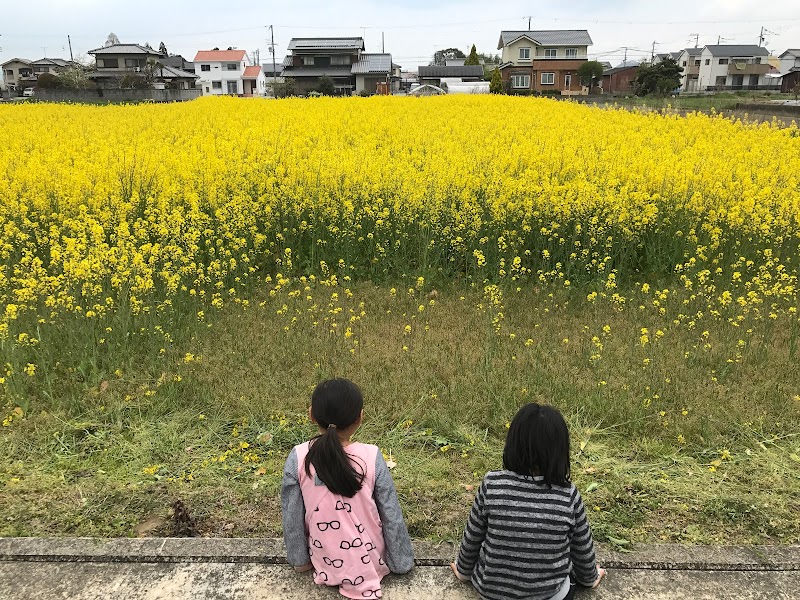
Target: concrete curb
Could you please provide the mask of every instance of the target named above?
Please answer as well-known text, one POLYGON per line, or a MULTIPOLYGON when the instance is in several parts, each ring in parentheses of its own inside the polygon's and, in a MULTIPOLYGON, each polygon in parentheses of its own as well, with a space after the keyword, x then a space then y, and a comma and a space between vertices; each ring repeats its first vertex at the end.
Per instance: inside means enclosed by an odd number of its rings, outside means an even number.
MULTIPOLYGON (((166 563, 231 563, 286 564, 285 551, 282 540, 271 538, 122 538, 107 539, 85 538, 0 538, 0 561, 11 562, 166 563)), ((727 571, 800 571, 800 546, 755 546, 751 547, 711 546, 635 545, 630 553, 622 553, 602 546, 598 548, 598 561, 603 567, 620 570, 727 571)), ((453 560, 456 549, 451 543, 435 544, 417 541, 414 545, 417 566, 445 566, 453 560)))

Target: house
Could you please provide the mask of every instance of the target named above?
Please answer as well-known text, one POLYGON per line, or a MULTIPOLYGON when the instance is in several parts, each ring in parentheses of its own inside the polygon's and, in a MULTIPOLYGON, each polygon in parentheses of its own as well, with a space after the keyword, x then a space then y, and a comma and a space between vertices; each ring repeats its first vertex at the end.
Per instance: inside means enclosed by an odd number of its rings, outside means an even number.
POLYGON ((35 84, 35 77, 33 72, 32 61, 19 58, 14 58, 1 64, 3 77, 6 86, 13 91, 35 84))
POLYGON ((218 50, 198 51, 194 59, 195 73, 199 78, 196 85, 201 88, 203 95, 245 95, 244 71, 247 67, 245 50, 231 49, 229 50, 218 50))
POLYGON ((779 61, 779 69, 780 73, 785 74, 790 72, 794 68, 800 69, 800 49, 788 49, 778 57, 779 61))
POLYGON ((701 56, 703 49, 695 47, 696 48, 687 48, 680 52, 679 58, 677 60, 678 65, 683 69, 681 77, 681 81, 680 88, 681 92, 700 92, 700 86, 699 77, 701 61, 701 56))
POLYGON ((512 92, 532 91, 568 95, 588 94, 588 90, 581 86, 577 73, 578 68, 588 60, 588 47, 593 44, 587 30, 543 30, 539 31, 502 31, 497 48, 502 51, 500 70, 503 80, 512 92))
POLYGON ((244 96, 265 96, 267 93, 267 80, 265 75, 261 66, 254 65, 245 67, 242 77, 243 82, 244 96))
POLYGON ((181 55, 172 55, 159 59, 159 62, 165 66, 173 67, 189 73, 194 73, 194 63, 188 61, 181 55))
POLYGON ((292 38, 288 46, 290 53, 283 62, 283 77, 294 79, 296 92, 302 96, 318 89, 320 78, 329 77, 333 82, 336 95, 350 95, 355 92, 376 93, 379 83, 389 82, 392 75, 392 64, 391 55, 387 53, 372 54, 364 52, 365 48, 363 37, 332 37, 330 38, 292 38))
POLYGON ((113 44, 87 52, 95 58, 96 70, 88 74, 89 79, 93 80, 101 88, 118 88, 124 78, 129 77, 142 76, 150 61, 150 65, 161 60, 165 57, 153 49, 136 44, 113 44))
POLYGON ((418 67, 418 75, 419 83, 432 85, 438 87, 442 87, 442 83, 453 83, 476 82, 481 81, 484 77, 484 70, 482 66, 478 65, 464 66, 466 65, 451 65, 439 66, 434 65, 430 66, 422 66, 418 67))
POLYGON ((767 61, 769 54, 768 49, 755 45, 708 45, 703 48, 700 57, 699 78, 699 86, 702 91, 726 91, 779 89, 779 85, 774 84, 767 76, 771 68, 767 61))
POLYGON ((787 73, 785 73, 781 79, 781 93, 794 94, 797 87, 800 87, 800 67, 794 67, 787 73))
POLYGON ((634 82, 639 66, 637 65, 623 65, 611 69, 605 70, 602 76, 602 88, 604 93, 619 94, 633 94, 634 90, 634 82))
POLYGON ((185 89, 183 90, 195 89, 195 84, 199 77, 192 72, 185 71, 176 67, 161 65, 160 61, 151 68, 150 75, 154 89, 185 89))
POLYGON ((20 91, 25 88, 35 86, 39 75, 46 73, 55 74, 62 72, 69 68, 73 63, 64 59, 56 58, 43 58, 35 61, 31 61, 26 59, 14 58, 2 64, 2 72, 6 86, 10 89, 16 91, 20 91))

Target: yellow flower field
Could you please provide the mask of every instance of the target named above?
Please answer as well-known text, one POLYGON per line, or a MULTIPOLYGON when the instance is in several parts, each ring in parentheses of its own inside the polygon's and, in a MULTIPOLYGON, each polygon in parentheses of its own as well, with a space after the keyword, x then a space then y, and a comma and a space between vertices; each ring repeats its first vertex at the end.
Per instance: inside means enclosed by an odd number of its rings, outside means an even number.
POLYGON ((798 490, 790 474, 799 456, 800 376, 794 366, 800 329, 796 295, 800 249, 800 129, 734 122, 718 116, 642 114, 532 98, 462 97, 279 100, 203 99, 186 104, 95 107, 38 103, 0 107, 0 450, 0 512, 12 514, 0 534, 40 534, 73 526, 83 534, 121 534, 165 500, 162 479, 215 514, 221 484, 244 503, 262 484, 274 493, 284 452, 310 432, 304 414, 308 388, 322 376, 344 373, 358 379, 374 402, 364 433, 399 464, 396 476, 415 535, 449 536, 463 516, 451 510, 445 520, 430 514, 430 505, 461 498, 484 470, 496 467, 506 423, 522 401, 550 401, 565 410, 577 446, 577 483, 593 482, 595 519, 607 534, 686 540, 683 521, 664 517, 664 502, 690 507, 702 488, 717 510, 682 509, 690 522, 737 513, 747 536, 800 536, 800 523, 785 500, 798 490), (767 524, 748 508, 765 489, 781 489, 779 522, 767 524), (83 474, 92 473, 97 513, 68 499, 84 495, 83 474), (111 497, 132 504, 121 524, 100 510, 111 497), (23 525, 43 511, 19 501, 62 502, 40 526, 23 525), (620 501, 638 489, 647 509, 620 501))

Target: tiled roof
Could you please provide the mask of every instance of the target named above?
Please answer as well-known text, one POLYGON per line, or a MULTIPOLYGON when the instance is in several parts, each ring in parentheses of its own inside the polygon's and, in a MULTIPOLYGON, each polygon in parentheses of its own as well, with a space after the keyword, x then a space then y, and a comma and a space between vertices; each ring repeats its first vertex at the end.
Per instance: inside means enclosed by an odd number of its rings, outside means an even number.
POLYGON ((323 49, 327 50, 364 49, 364 40, 360 37, 334 37, 332 38, 292 38, 288 46, 289 51, 302 50, 312 50, 323 49))
POLYGON ((262 72, 261 67, 257 66, 247 66, 244 71, 243 78, 250 79, 257 79, 262 72))
POLYGON ((238 61, 243 61, 246 54, 245 50, 211 50, 207 51, 198 51, 193 62, 215 62, 238 61))
POLYGON ((712 56, 731 57, 769 56, 769 51, 765 48, 755 45, 708 45, 704 48, 708 49, 712 56))
POLYGON ((690 56, 699 56, 702 54, 703 48, 699 48, 695 47, 696 48, 686 48, 684 51, 690 56))
POLYGON ((603 76, 610 75, 623 71, 630 69, 638 69, 640 64, 634 64, 632 65, 622 66, 622 65, 609 69, 608 69, 603 72, 603 76))
POLYGON ((359 61, 352 65, 352 74, 362 74, 375 73, 386 74, 390 73, 392 66, 391 54, 372 54, 362 53, 359 61))
POLYGON ((422 66, 418 67, 418 76, 422 78, 461 77, 484 77, 484 72, 483 67, 479 65, 472 65, 468 66, 422 66))
POLYGON ((276 60, 274 72, 273 70, 273 66, 272 62, 262 63, 262 69, 266 75, 267 74, 271 76, 274 74, 280 75, 283 70, 283 62, 279 60, 276 60))
POLYGON ((197 79, 200 77, 194 73, 183 70, 176 67, 166 65, 159 69, 158 68, 159 76, 165 78, 184 78, 197 79))
POLYGON ((32 64, 32 61, 25 59, 17 58, 13 58, 1 64, 0 65, 1 66, 5 66, 5 65, 13 62, 17 62, 29 65, 32 64))
POLYGON ((66 67, 70 65, 69 61, 63 59, 57 58, 43 58, 32 62, 32 64, 37 65, 53 65, 61 67, 66 67))
POLYGON ((283 60, 282 65, 284 67, 291 67, 293 64, 293 58, 291 55, 287 55, 283 60))
POLYGON ((137 44, 115 44, 91 50, 87 53, 94 55, 101 54, 146 54, 154 56, 162 56, 159 52, 142 46, 137 44))
POLYGON ((537 44, 545 46, 561 46, 565 45, 586 46, 594 44, 587 30, 545 30, 529 31, 523 30, 521 31, 502 31, 498 45, 498 49, 502 49, 503 47, 524 36, 535 41, 537 44))

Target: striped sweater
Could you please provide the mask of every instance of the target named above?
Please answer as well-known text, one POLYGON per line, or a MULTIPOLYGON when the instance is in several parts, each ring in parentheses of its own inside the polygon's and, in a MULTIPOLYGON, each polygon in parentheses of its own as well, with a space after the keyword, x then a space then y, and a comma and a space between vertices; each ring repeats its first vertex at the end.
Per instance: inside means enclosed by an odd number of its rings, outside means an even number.
POLYGON ((548 487, 541 477, 524 476, 508 470, 488 472, 478 491, 465 529, 456 564, 458 571, 469 578, 485 600, 521 599, 534 600, 551 598, 558 593, 571 573, 579 584, 591 586, 598 576, 592 536, 580 494, 574 485, 548 487))

